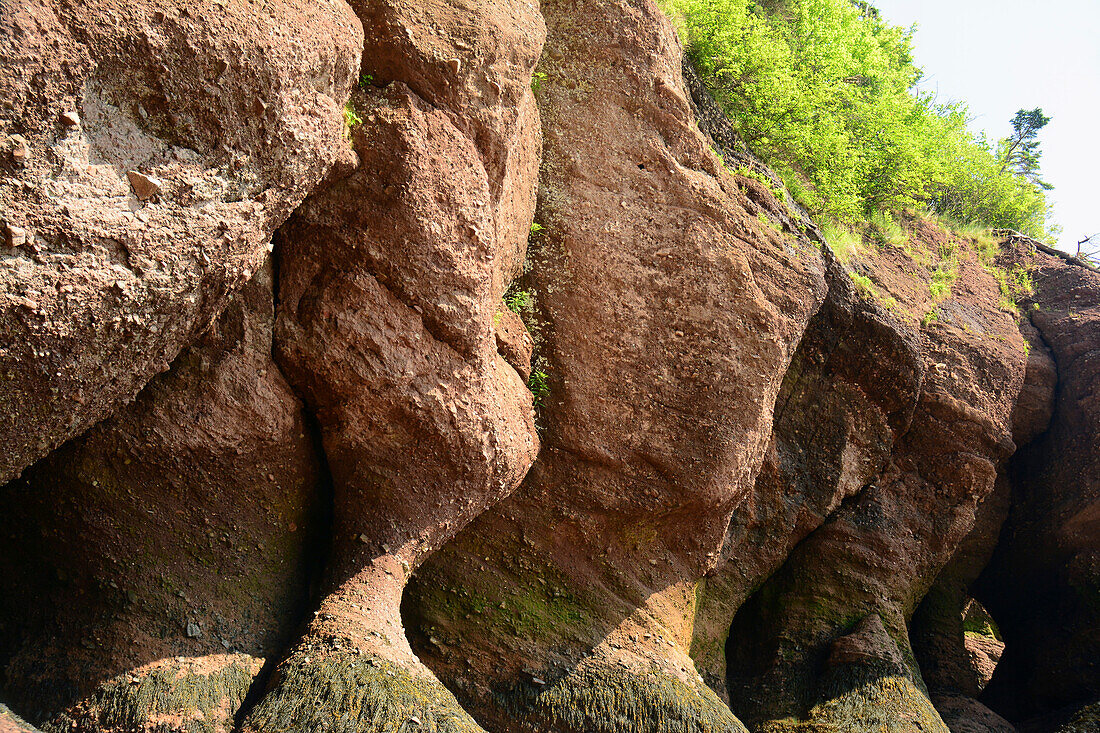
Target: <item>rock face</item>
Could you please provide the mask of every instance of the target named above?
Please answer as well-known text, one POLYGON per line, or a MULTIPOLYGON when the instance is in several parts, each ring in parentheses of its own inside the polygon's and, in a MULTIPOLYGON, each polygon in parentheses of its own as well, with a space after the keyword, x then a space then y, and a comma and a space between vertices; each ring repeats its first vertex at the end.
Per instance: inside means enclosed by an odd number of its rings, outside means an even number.
POLYGON ((368 84, 352 98, 361 123, 354 127, 353 142, 360 160, 357 170, 312 195, 279 234, 280 304, 277 344, 278 360, 317 416, 335 487, 335 525, 324 600, 307 632, 276 671, 274 685, 245 723, 249 731, 392 730, 412 719, 429 730, 480 730, 411 651, 400 620, 400 599, 409 574, 430 553, 481 512, 510 493, 521 481, 538 451, 530 393, 516 370, 498 353, 495 325, 504 291, 523 257, 533 214, 538 162, 538 118, 530 89, 531 74, 542 47, 543 25, 537 10, 525 2, 479 2, 460 12, 443 2, 416 5, 371 2, 357 7, 366 28, 365 73, 384 90, 368 84))
POLYGON ((179 357, 169 372, 153 381, 133 404, 45 459, 0 493, 0 658, 4 695, 22 711, 44 721, 66 710, 54 727, 87 731, 128 730, 167 719, 202 720, 207 731, 231 731, 234 715, 265 658, 280 651, 305 609, 309 547, 317 543, 321 466, 300 405, 271 359, 274 312, 270 268, 256 274, 203 338, 179 357))
POLYGON ((110 414, 168 364, 225 307, 227 296, 246 282, 266 258, 271 235, 335 161, 349 158, 340 110, 352 86, 361 48, 361 26, 344 3, 275 0, 259 11, 246 0, 227 0, 210 9, 165 2, 6 0, 0 6, 0 213, 6 241, 0 245, 0 435, 6 448, 0 458, 0 481, 8 480, 52 448, 110 414))
POLYGON ((719 566, 701 585, 691 653, 711 688, 726 697, 726 647, 731 621, 748 596, 776 571, 794 547, 825 521, 845 500, 857 494, 886 463, 896 438, 908 429, 924 375, 917 334, 875 301, 860 297, 850 276, 839 263, 832 261, 827 272, 829 291, 824 304, 810 323, 783 382, 777 402, 771 441, 751 494, 738 506, 729 524, 719 566))
POLYGON ((634 733, 1056 733, 1094 731, 1100 688, 1100 467, 1097 463, 1100 275, 1019 237, 1002 244, 952 233, 927 217, 905 216, 905 242, 874 225, 842 260, 771 171, 752 156, 685 60, 670 20, 646 0, 351 0, 215 0, 211 8, 163 2, 0 0, 0 438, 0 630, 0 701, 0 730, 93 733, 634 733))
POLYGON ((1013 504, 993 560, 978 584, 976 593, 1001 627, 1006 644, 1005 653, 983 698, 993 709, 1014 721, 1062 709, 1082 706, 1100 699, 1100 510, 1100 457, 1096 449, 1100 428, 1100 406, 1095 387, 1100 376, 1100 275, 1044 255, 1035 255, 1034 276, 1037 306, 1029 316, 1053 355, 1058 375, 1057 399, 1049 431, 1023 449, 1013 463, 1013 504))
POLYGON ((650 2, 570 2, 543 6, 549 32, 539 92, 545 144, 538 219, 543 228, 527 280, 536 295, 536 363, 548 374, 549 389, 539 413, 544 448, 518 494, 479 519, 422 568, 407 604, 420 655, 487 728, 504 731, 741 730, 737 719, 701 681, 687 653, 698 579, 714 564, 732 507, 750 487, 765 450, 773 403, 790 357, 824 291, 819 252, 801 234, 780 231, 723 166, 696 125, 681 74, 681 51, 668 22, 650 2))
POLYGON ((940 692, 931 695, 936 708, 952 733, 1017 733, 1017 729, 1012 724, 983 705, 972 697, 956 693, 940 692))
MULTIPOLYGON (((919 606, 911 623, 911 640, 928 689, 959 707, 958 694, 976 698, 989 682, 996 661, 992 661, 980 642, 965 630, 967 613, 978 616, 986 612, 971 599, 971 587, 989 562, 999 539, 1001 529, 1013 500, 1009 472, 999 475, 993 491, 979 505, 973 529, 957 550, 919 606)), ((1027 320, 1022 320, 1020 330, 1029 345, 1024 385, 1017 399, 1012 418, 1013 439, 1017 446, 1025 446, 1047 429, 1053 409, 1057 372, 1053 358, 1038 332, 1027 320)), ((990 639, 1001 647, 996 652, 998 662, 1003 644, 990 639)))
MULTIPOLYGON (((870 614, 876 614, 903 655, 908 689, 892 704, 900 717, 891 730, 943 729, 926 699, 909 693, 925 686, 908 644, 907 621, 921 597, 973 526, 976 506, 993 488, 998 466, 1012 452, 1010 412, 1024 380, 1025 348, 1011 315, 998 309, 999 288, 970 251, 934 229, 914 223, 909 246, 955 253, 959 276, 950 298, 935 305, 937 319, 925 317, 919 331, 914 316, 928 307, 927 273, 899 249, 888 248, 867 265, 873 287, 865 297, 894 299, 895 327, 918 338, 920 365, 914 371, 924 375, 907 430, 898 433, 887 461, 877 470, 865 470, 883 457, 882 449, 869 454, 857 441, 850 452, 822 451, 811 441, 800 440, 808 463, 823 462, 834 475, 855 464, 854 479, 867 481, 790 553, 783 565, 736 613, 727 647, 727 679, 732 708, 758 726, 780 726, 778 721, 805 716, 805 726, 844 725, 852 702, 836 703, 836 689, 817 671, 831 642, 870 614)), ((879 445, 892 434, 879 427, 879 445)), ((861 675, 853 667, 844 674, 854 679, 861 675)))

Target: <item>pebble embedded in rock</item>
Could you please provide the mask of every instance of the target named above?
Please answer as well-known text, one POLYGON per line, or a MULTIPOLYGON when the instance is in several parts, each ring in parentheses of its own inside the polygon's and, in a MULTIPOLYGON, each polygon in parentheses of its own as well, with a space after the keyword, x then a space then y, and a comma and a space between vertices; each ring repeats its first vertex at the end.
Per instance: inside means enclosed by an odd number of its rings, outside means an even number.
POLYGON ((66 111, 60 115, 60 120, 66 127, 75 127, 79 125, 80 121, 78 113, 74 111, 66 111))
POLYGON ((129 171, 127 176, 137 198, 142 201, 147 201, 161 192, 163 185, 161 180, 154 177, 145 175, 136 171, 129 171))
POLYGON ((27 240, 26 229, 8 224, 5 228, 5 238, 9 247, 16 247, 24 245, 27 240))
POLYGON ((10 137, 11 143, 11 149, 10 153, 13 160, 18 163, 25 161, 28 156, 28 146, 26 141, 21 135, 14 135, 10 137))
POLYGON ((202 631, 200 627, 196 624, 189 621, 186 626, 186 633, 187 637, 192 638, 197 638, 202 636, 202 631))

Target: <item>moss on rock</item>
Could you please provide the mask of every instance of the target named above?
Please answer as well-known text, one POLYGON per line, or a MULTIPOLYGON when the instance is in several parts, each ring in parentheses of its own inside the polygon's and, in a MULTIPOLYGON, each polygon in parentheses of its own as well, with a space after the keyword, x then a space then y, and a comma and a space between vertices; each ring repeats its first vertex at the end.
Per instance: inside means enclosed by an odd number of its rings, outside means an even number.
POLYGON ((586 733, 747 733, 746 729, 713 692, 703 684, 692 686, 672 676, 655 671, 639 672, 613 667, 589 665, 575 670, 545 687, 534 682, 517 685, 497 694, 497 702, 517 720, 523 721, 525 730, 586 733))
POLYGON ((1073 717, 1071 721, 1058 730, 1057 733, 1094 733, 1100 730, 1100 699, 1098 701, 1082 709, 1073 717))
POLYGON ((250 715, 244 730, 268 733, 413 733, 484 733, 445 687, 427 671, 411 670, 380 658, 345 652, 329 652, 312 659, 301 652, 296 653, 278 668, 274 686, 250 715))
POLYGON ((226 658, 222 667, 206 672, 197 671, 190 662, 175 662, 156 666, 144 672, 120 675, 102 684, 91 697, 44 727, 46 733, 141 731, 148 733, 225 733, 233 729, 235 716, 241 707, 263 661, 244 655, 226 658))

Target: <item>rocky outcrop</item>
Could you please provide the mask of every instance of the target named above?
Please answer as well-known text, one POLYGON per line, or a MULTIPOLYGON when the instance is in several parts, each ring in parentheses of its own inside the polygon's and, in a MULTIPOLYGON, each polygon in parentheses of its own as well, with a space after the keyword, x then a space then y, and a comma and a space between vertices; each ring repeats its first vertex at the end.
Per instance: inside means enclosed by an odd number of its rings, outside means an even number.
POLYGON ((5 481, 67 439, 79 434, 129 400, 211 321, 266 259, 271 235, 335 161, 350 158, 341 112, 359 62, 361 26, 344 3, 275 0, 260 10, 246 0, 230 0, 205 8, 162 2, 6 0, 0 8, 0 227, 0 435, 6 448, 0 458, 0 481, 5 481))
MULTIPOLYGON (((7 442, 0 487, 0 698, 49 733, 376 733, 421 730, 580 733, 796 732, 1077 733, 1096 719, 1100 542, 1095 435, 1100 274, 1016 236, 1001 245, 948 232, 928 217, 904 217, 905 241, 877 224, 841 259, 772 172, 752 155, 684 59, 672 25, 652 0, 398 0, 215 2, 213 8, 106 0, 0 0, 0 235, 0 434, 7 442), (1017 310, 1030 270, 1038 287, 1017 310)), ((0 731, 30 729, 1 705, 0 731)))
POLYGON ((1013 463, 1013 503, 993 560, 976 587, 977 594, 1001 627, 1007 647, 983 699, 995 710, 1014 721, 1091 703, 1100 697, 1100 514, 1100 466, 1095 444, 1100 431, 1100 406, 1094 389, 1100 374, 1100 274, 1039 253, 1031 258, 1036 292, 1030 318, 1053 355, 1058 375, 1057 397, 1049 431, 1023 449, 1013 463))
POLYGON ((937 710, 952 733, 1017 733, 1017 729, 1010 723, 970 696, 951 692, 936 692, 931 695, 937 710))
MULTIPOLYGON (((727 644, 728 680, 732 708, 761 728, 806 715, 804 726, 847 725, 851 701, 835 704, 836 691, 818 671, 830 644, 868 614, 877 614, 905 661, 906 690, 921 690, 925 687, 909 646, 907 620, 929 586, 973 526, 976 506, 992 490, 998 467, 1011 453, 1011 411, 1024 380, 1025 349, 1012 315, 996 307, 1001 296, 996 281, 986 273, 973 252, 934 228, 914 221, 909 247, 951 253, 959 275, 949 299, 933 304, 937 318, 923 317, 919 332, 919 356, 924 377, 908 429, 896 438, 888 461, 789 554, 782 567, 737 611, 727 644)), ((900 249, 887 248, 871 262, 860 265, 870 278, 863 285, 864 296, 892 304, 899 330, 916 329, 916 315, 928 308, 930 274, 900 249)), ((891 731, 942 726, 924 697, 906 694, 892 705, 898 718, 891 731)), ((814 457, 828 465, 842 464, 834 452, 814 457)), ((860 676, 854 668, 844 673, 853 680, 860 676)))
MULTIPOLYGON (((916 656, 926 683, 933 693, 943 693, 958 706, 957 693, 976 698, 986 686, 997 662, 991 661, 966 632, 966 615, 984 615, 984 609, 971 599, 971 587, 988 563, 995 549, 1012 501, 1012 488, 1007 474, 1001 473, 993 490, 979 505, 974 527, 955 553, 919 606, 912 621, 910 634, 916 656)), ((1012 435, 1016 446, 1025 446, 1047 429, 1053 410, 1057 371, 1049 350, 1035 328, 1023 319, 1019 329, 1029 345, 1024 384, 1016 401, 1012 417, 1012 435)))
POLYGON ((302 407, 271 360, 274 311, 270 268, 264 268, 242 290, 208 333, 116 416, 69 443, 0 492, 0 658, 4 696, 42 722, 66 711, 51 729, 91 731, 130 730, 165 720, 201 721, 203 731, 230 731, 235 713, 265 659, 279 652, 304 611, 311 547, 319 541, 321 467, 302 407))
POLYGON ((669 23, 650 2, 575 2, 544 5, 548 34, 539 92, 545 143, 538 218, 543 230, 527 276, 536 300, 536 360, 548 375, 549 391, 538 414, 544 443, 539 460, 516 495, 479 519, 421 569, 406 605, 421 655, 486 727, 500 731, 741 730, 740 724, 700 679, 687 653, 698 579, 714 564, 732 508, 750 487, 766 447, 772 407, 790 357, 824 291, 819 253, 799 232, 783 231, 738 185, 696 127, 680 68, 680 48, 669 23))
POLYGON ((726 646, 732 620, 737 610, 758 587, 777 570, 794 547, 816 529, 847 499, 857 494, 883 468, 899 435, 908 429, 925 372, 916 332, 873 300, 861 297, 847 271, 833 259, 826 274, 830 289, 824 303, 810 323, 784 379, 775 410, 771 440, 752 492, 736 509, 728 527, 719 565, 701 584, 692 642, 692 655, 711 688, 726 697, 726 646))
POLYGON ((542 47, 543 25, 537 10, 525 2, 477 2, 460 11, 446 3, 373 2, 356 5, 366 30, 364 85, 351 100, 358 118, 352 136, 360 165, 346 176, 313 194, 279 234, 280 303, 277 344, 278 361, 316 414, 335 486, 335 522, 323 600, 305 634, 275 672, 273 685, 244 724, 247 731, 391 731, 411 723, 429 730, 481 730, 416 657, 406 641, 399 610, 406 579, 422 560, 477 515, 509 494, 525 475, 538 450, 530 393, 518 373, 498 352, 495 325, 504 291, 524 256, 532 220, 538 164, 538 117, 530 89, 531 73, 542 47))

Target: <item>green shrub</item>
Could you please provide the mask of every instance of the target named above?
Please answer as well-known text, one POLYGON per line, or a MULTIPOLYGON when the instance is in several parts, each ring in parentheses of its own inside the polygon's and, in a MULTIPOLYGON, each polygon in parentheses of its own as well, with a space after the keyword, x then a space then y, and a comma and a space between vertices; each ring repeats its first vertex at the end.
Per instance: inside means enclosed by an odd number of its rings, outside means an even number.
MULTIPOLYGON (((662 0, 680 31, 693 63, 743 139, 776 170, 795 199, 815 215, 852 226, 878 212, 900 212, 927 207, 938 215, 998 228, 1011 228, 1038 238, 1047 237, 1047 200, 1041 187, 998 161, 996 145, 968 131, 966 107, 958 104, 940 105, 931 96, 913 91, 923 72, 914 64, 912 30, 890 26, 868 5, 847 0, 662 0)), ((899 233, 884 226, 884 235, 895 239, 899 233)))
POLYGON ((533 306, 533 295, 529 290, 519 289, 509 289, 505 294, 503 298, 506 307, 510 310, 517 314, 522 314, 523 311, 533 306))

